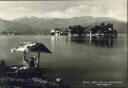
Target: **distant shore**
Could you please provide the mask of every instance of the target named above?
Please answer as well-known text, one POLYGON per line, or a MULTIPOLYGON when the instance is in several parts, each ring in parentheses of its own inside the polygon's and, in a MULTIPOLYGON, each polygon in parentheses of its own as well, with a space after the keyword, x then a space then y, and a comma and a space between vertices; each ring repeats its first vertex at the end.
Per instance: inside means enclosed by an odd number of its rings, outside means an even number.
MULTIPOLYGON (((44 34, 28 34, 16 35, 1 35, 0 33, 0 36, 70 36, 68 35, 56 35, 44 34)), ((119 36, 122 35, 128 35, 128 34, 118 34, 119 36)), ((99 34, 91 34, 92 36, 97 35, 99 34)), ((90 36, 90 34, 86 34, 86 36, 90 36)))

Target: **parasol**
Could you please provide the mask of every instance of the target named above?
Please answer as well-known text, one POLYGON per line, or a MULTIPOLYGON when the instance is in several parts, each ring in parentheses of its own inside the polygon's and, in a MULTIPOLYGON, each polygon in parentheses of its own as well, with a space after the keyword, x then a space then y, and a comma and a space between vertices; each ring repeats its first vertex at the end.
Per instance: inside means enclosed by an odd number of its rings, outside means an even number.
POLYGON ((39 65, 40 54, 41 52, 44 53, 53 53, 42 43, 37 43, 39 42, 34 43, 27 42, 23 43, 21 46, 17 46, 16 48, 11 49, 12 53, 13 52, 21 51, 24 52, 24 57, 26 60, 26 53, 29 52, 37 52, 38 54, 38 61, 37 61, 39 65))

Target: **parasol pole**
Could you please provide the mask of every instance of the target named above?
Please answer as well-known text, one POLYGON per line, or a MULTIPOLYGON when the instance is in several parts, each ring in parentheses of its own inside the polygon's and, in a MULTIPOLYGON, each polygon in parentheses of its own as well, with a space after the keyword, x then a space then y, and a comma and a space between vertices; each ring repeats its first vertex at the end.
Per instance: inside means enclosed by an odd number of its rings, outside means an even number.
POLYGON ((22 63, 24 66, 24 62, 26 61, 26 51, 24 51, 23 61, 22 63))
POLYGON ((38 59, 37 63, 38 61, 38 65, 39 67, 40 57, 40 52, 38 52, 38 59))
POLYGON ((24 51, 24 59, 26 59, 26 51, 24 51))

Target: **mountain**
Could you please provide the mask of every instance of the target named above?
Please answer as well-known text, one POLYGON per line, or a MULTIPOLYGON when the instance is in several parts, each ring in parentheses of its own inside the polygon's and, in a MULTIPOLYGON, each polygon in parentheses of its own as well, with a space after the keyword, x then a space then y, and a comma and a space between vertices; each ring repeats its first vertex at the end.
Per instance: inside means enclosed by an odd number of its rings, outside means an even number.
POLYGON ((0 35, 3 31, 6 32, 16 32, 20 34, 35 34, 33 33, 35 32, 31 31, 35 29, 30 26, 25 24, 20 23, 7 20, 0 19, 0 35))
POLYGON ((85 26, 86 25, 95 25, 103 23, 101 22, 108 23, 112 23, 114 25, 114 29, 116 29, 118 33, 127 33, 127 22, 123 22, 112 18, 106 17, 97 17, 85 16, 83 17, 76 17, 64 19, 56 18, 46 18, 30 17, 24 17, 12 20, 11 21, 7 20, 0 19, 0 34, 2 31, 9 32, 13 32, 15 31, 20 34, 50 34, 50 30, 56 28, 56 27, 61 28, 67 27, 71 25, 79 25, 77 24, 85 26))
POLYGON ((127 23, 125 22, 120 21, 112 18, 106 17, 97 17, 86 16, 82 17, 76 17, 63 19, 59 18, 47 18, 49 19, 34 17, 25 17, 12 20, 14 22, 20 23, 28 25, 34 29, 33 32, 37 33, 38 34, 49 34, 51 29, 53 29, 57 27, 60 28, 67 27, 71 25, 85 25, 98 24, 103 22, 106 23, 111 23, 115 26, 114 27, 118 32, 119 33, 126 33, 127 29, 127 23))

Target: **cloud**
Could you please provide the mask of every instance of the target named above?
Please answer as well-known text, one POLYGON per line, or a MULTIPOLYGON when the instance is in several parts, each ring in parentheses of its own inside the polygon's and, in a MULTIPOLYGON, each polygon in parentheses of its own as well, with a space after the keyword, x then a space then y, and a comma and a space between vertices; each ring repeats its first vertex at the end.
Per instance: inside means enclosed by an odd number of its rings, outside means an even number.
POLYGON ((118 0, 118 3, 117 0, 106 0, 108 1, 100 0, 92 0, 90 1, 36 1, 38 2, 34 1, 35 2, 31 1, 27 2, 24 1, 20 2, 21 1, 17 2, 15 1, 11 2, 5 1, 7 2, 0 2, 0 17, 6 19, 13 19, 25 16, 31 17, 30 16, 44 17, 61 18, 65 18, 78 17, 85 16, 102 17, 109 17, 119 19, 117 20, 127 21, 127 0, 118 0))
POLYGON ((18 18, 24 16, 33 16, 31 14, 35 13, 34 12, 34 11, 28 8, 20 7, 15 8, 11 7, 9 7, 11 8, 8 7, 4 8, 4 10, 1 10, 0 16, 5 19, 13 19, 18 18))
POLYGON ((99 5, 100 6, 94 6, 96 5, 90 6, 86 4, 83 4, 83 5, 71 7, 66 9, 65 11, 54 11, 48 12, 46 16, 51 17, 66 18, 77 17, 86 16, 101 17, 109 17, 117 19, 123 21, 127 21, 127 11, 124 11, 127 9, 120 7, 118 7, 114 8, 116 7, 111 7, 105 6, 103 7, 99 5))

